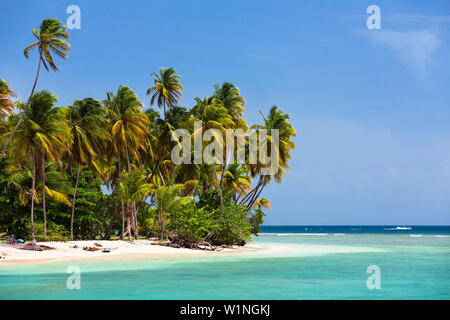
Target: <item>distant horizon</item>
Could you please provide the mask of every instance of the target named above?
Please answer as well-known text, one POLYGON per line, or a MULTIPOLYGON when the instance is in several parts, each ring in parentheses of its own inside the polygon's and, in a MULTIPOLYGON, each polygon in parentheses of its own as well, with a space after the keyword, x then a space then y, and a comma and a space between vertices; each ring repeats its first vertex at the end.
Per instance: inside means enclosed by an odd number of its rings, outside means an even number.
POLYGON ((271 227, 269 226, 278 227, 297 227, 295 226, 302 227, 311 227, 332 226, 387 226, 408 227, 419 227, 423 226, 430 227, 450 227, 450 225, 429 225, 425 224, 421 225, 405 224, 375 224, 371 225, 355 224, 330 224, 316 225, 312 224, 296 225, 267 225, 263 224, 262 227, 271 227))

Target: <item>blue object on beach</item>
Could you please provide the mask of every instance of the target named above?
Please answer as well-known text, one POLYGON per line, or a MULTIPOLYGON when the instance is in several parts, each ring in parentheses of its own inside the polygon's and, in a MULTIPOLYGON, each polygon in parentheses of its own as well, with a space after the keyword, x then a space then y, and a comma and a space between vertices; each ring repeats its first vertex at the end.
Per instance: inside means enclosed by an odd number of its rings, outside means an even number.
POLYGON ((26 242, 22 239, 17 239, 17 242, 21 243, 25 243, 26 242))

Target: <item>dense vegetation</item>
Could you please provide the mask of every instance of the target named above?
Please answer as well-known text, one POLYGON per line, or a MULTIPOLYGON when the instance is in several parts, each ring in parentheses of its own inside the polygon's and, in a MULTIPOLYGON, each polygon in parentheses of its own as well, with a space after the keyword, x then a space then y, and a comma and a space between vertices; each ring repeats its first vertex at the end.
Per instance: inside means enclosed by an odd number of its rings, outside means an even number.
MULTIPOLYGON (((27 101, 12 102, 16 95, 6 81, 0 79, 0 146, 2 151, 0 159, 0 233, 10 233, 33 242, 43 240, 92 239, 109 239, 117 234, 121 238, 156 237, 187 246, 204 242, 220 245, 243 244, 260 231, 264 215, 263 208, 270 208, 270 201, 259 196, 273 178, 279 184, 287 169, 291 151, 295 146, 292 139, 296 134, 288 116, 275 106, 262 118, 263 122, 249 127, 256 130, 267 129, 269 138, 273 129, 279 129, 279 149, 269 151, 277 155, 280 169, 272 176, 260 174, 267 164, 239 164, 223 156, 217 164, 175 164, 171 158, 172 149, 178 143, 172 139, 175 129, 184 128, 194 138, 194 121, 202 122, 202 131, 212 128, 224 133, 228 129, 250 129, 243 117, 245 101, 237 87, 228 82, 215 86, 211 96, 196 100, 192 108, 180 106, 184 88, 180 82, 181 78, 172 67, 152 74, 153 84, 147 91, 151 105, 161 108, 161 113, 150 107, 144 110, 144 104, 130 87, 124 86, 106 93, 104 101, 89 97, 76 99, 71 106, 57 107, 57 97, 48 90, 35 91, 42 65, 48 71, 58 71, 53 55, 66 59, 70 51, 69 36, 64 26, 55 19, 46 19, 33 34, 37 40, 25 49, 25 57, 29 57, 32 50, 37 49, 38 67, 32 90, 27 101)), ((228 146, 224 143, 221 148, 226 151, 228 146)), ((208 145, 203 141, 202 149, 208 145)))

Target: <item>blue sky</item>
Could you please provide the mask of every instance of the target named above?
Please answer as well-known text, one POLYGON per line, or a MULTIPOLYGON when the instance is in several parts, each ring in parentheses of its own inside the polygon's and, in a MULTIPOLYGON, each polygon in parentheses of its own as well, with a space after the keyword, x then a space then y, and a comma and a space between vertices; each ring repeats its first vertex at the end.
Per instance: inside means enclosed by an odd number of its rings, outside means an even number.
POLYGON ((120 84, 129 85, 149 105, 145 91, 151 84, 150 73, 163 67, 173 67, 183 76, 182 81, 185 87, 183 106, 193 106, 193 97, 210 95, 215 83, 230 81, 238 85, 247 101, 248 123, 261 122, 258 110, 265 112, 275 103, 290 115, 298 133, 290 171, 282 185, 271 184, 263 194, 271 200, 273 209, 266 218, 266 224, 450 224, 450 1, 281 1, 250 0, 216 1, 205 0, 139 1, 72 0, 24 1, 0 0, 0 77, 6 79, 23 100, 31 90, 37 62, 35 52, 28 61, 22 54, 24 47, 35 40, 30 32, 45 18, 54 17, 66 22, 66 8, 73 3, 81 7, 81 30, 71 30, 72 53, 67 61, 58 61, 60 73, 41 73, 37 89, 48 89, 58 94, 60 106, 70 105, 73 100, 90 96, 104 100, 107 91, 115 91, 120 84), (373 3, 381 8, 381 30, 368 30, 366 26, 366 8, 373 3))

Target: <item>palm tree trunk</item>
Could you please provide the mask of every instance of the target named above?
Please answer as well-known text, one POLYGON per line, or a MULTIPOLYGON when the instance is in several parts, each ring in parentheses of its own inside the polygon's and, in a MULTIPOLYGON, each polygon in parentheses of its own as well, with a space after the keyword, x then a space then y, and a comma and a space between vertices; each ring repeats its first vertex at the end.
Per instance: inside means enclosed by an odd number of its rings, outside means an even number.
POLYGON ((265 186, 265 184, 262 184, 260 189, 258 193, 257 194, 248 205, 247 209, 246 210, 246 211, 250 211, 250 209, 251 209, 253 205, 256 201, 263 190, 265 186))
POLYGON ((47 235, 47 223, 46 206, 46 189, 45 178, 43 178, 43 189, 42 193, 43 197, 43 208, 44 226, 44 237, 48 236, 47 235))
POLYGON ((131 231, 131 216, 130 209, 128 205, 126 205, 127 215, 128 232, 128 236, 129 242, 132 242, 131 231))
MULTIPOLYGON (((124 204, 122 200, 121 202, 121 206, 122 224, 122 228, 121 233, 120 240, 123 240, 125 231, 125 221, 124 204)), ((121 160, 120 153, 118 153, 118 171, 119 173, 118 175, 120 178, 121 174, 121 160)), ((117 190, 117 185, 116 188, 117 190)))
POLYGON ((27 104, 25 108, 22 112, 18 121, 5 146, 4 147, 0 156, 0 161, 2 160, 7 150, 9 145, 17 130, 23 120, 24 117, 28 109, 32 99, 38 79, 40 71, 42 56, 42 52, 40 49, 40 54, 37 72, 34 84, 30 95, 27 104))
POLYGON ((123 240, 123 239, 125 232, 125 218, 124 209, 124 205, 123 201, 121 201, 121 205, 122 217, 122 231, 120 239, 123 240))
POLYGON ((239 204, 239 205, 243 205, 248 199, 251 195, 255 193, 259 187, 259 183, 258 185, 244 196, 241 200, 239 204))
POLYGON ((213 167, 216 180, 218 186, 219 196, 220 196, 221 212, 219 218, 221 218, 223 214, 224 210, 223 197, 221 187, 219 183, 219 179, 218 178, 216 168, 214 163, 213 166, 213 167))
POLYGON ((164 186, 166 185, 165 181, 161 172, 158 167, 158 172, 161 180, 164 186))
POLYGON ((35 161, 36 151, 34 154, 33 161, 33 165, 32 184, 32 191, 31 210, 31 232, 32 232, 31 236, 31 240, 32 244, 35 244, 36 242, 35 236, 34 217, 34 211, 35 191, 35 187, 36 169, 36 165, 35 161))
POLYGON ((75 209, 76 197, 77 189, 79 181, 79 176, 81 164, 82 163, 78 162, 77 172, 75 185, 73 197, 72 208, 71 213, 70 232, 70 238, 73 242, 73 231, 74 213, 75 209))
POLYGON ((129 157, 128 150, 128 148, 126 144, 125 145, 126 158, 127 162, 127 171, 129 174, 131 170, 129 157))
POLYGON ((158 216, 158 236, 159 240, 163 240, 164 235, 163 232, 163 222, 164 224, 163 212, 161 209, 158 216))

